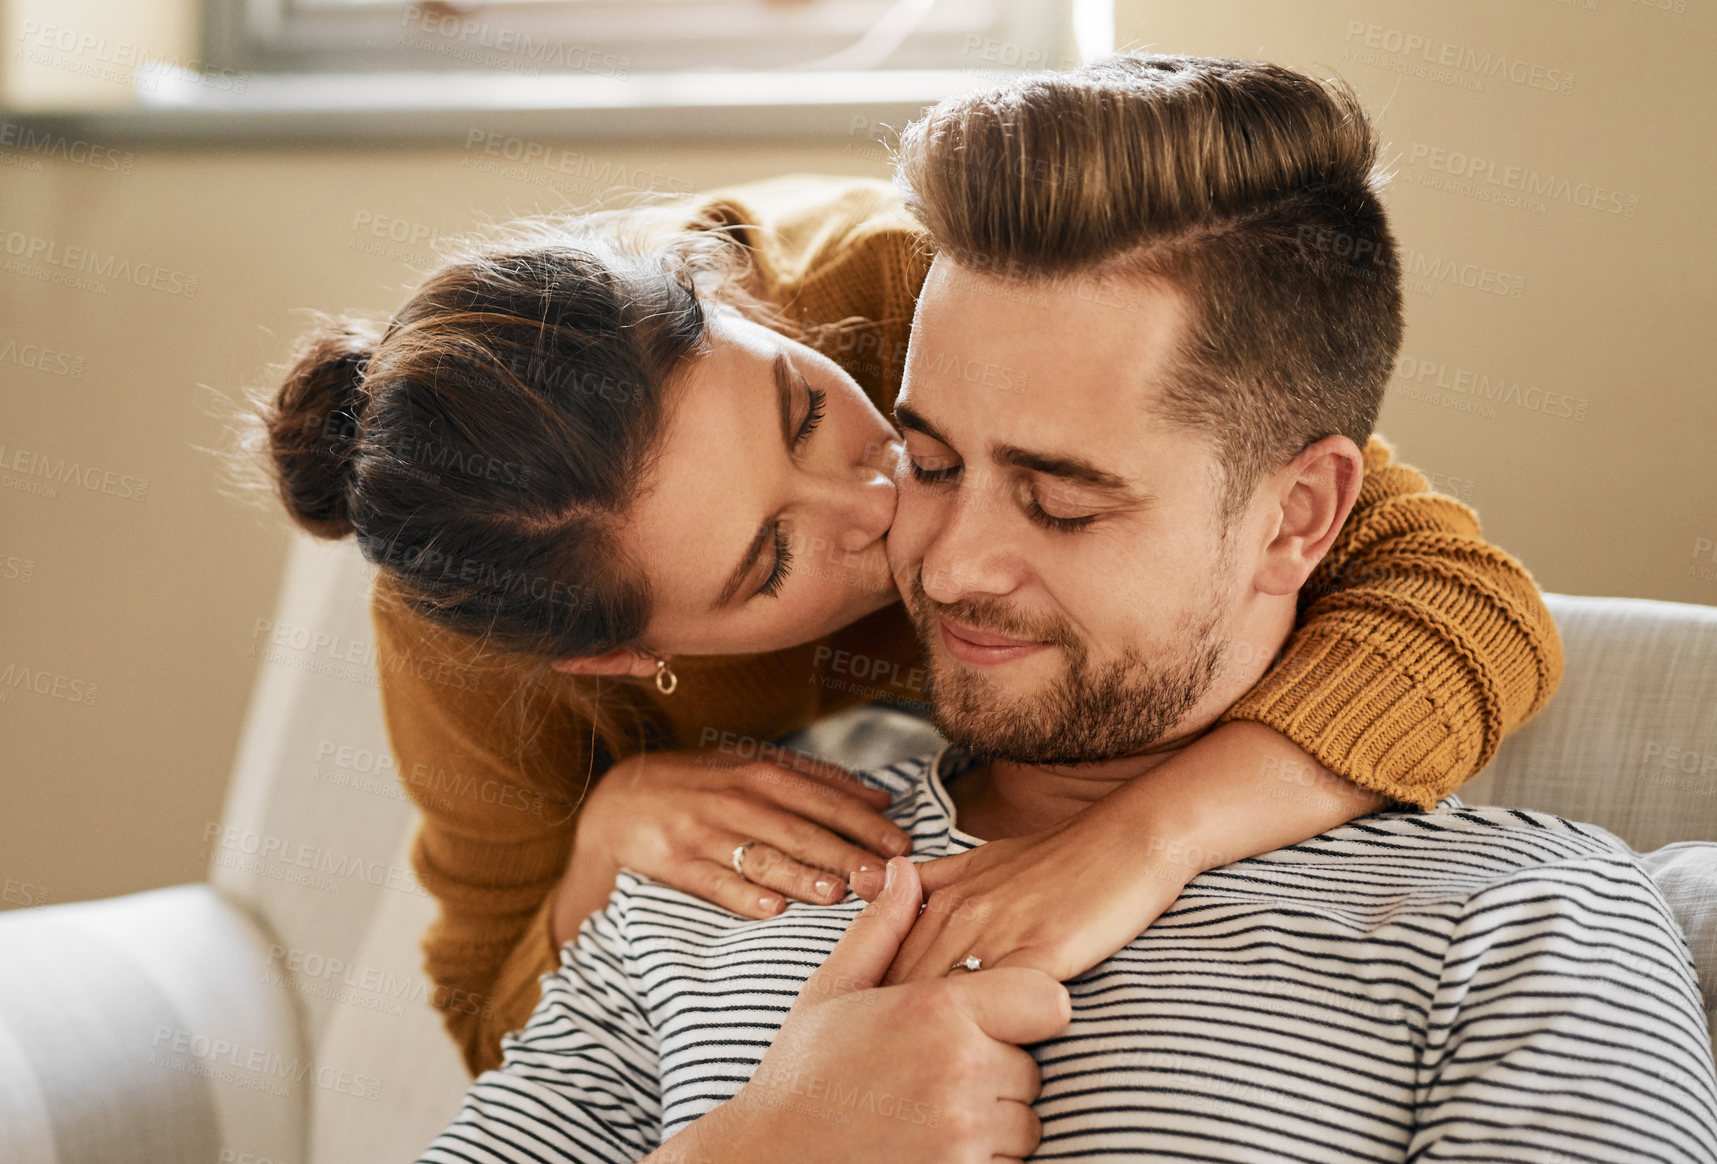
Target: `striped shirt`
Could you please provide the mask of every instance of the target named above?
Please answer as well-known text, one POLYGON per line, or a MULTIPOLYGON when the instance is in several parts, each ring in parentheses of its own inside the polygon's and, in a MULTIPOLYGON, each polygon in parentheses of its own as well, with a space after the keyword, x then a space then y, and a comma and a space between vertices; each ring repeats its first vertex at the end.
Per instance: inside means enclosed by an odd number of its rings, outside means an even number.
MULTIPOLYGON (((1074 1017, 1062 1035, 1028 1047, 1040 1066, 1042 1140, 1033 1160, 1142 1158, 1195 1161, 1717 1161, 1717 1089, 1709 1037, 1688 949, 1663 897, 1624 845, 1602 829, 1538 813, 1468 806, 1451 797, 1430 811, 1378 812, 1299 844, 1199 874, 1158 922, 1114 956, 1068 983, 1074 1017)), ((633 1162, 734 1094, 752 1076, 797 994, 865 903, 854 897, 830 907, 793 903, 779 916, 751 921, 623 870, 611 900, 566 946, 527 1028, 505 1041, 503 1067, 478 1077, 458 1117, 421 1158, 430 1162, 546 1161, 633 1162)), ((957 829, 945 783, 971 764, 955 749, 860 776, 895 796, 887 815, 912 835, 917 861, 962 852, 984 842, 957 829)), ((862 1136, 857 1093, 823 1103, 862 1136)))

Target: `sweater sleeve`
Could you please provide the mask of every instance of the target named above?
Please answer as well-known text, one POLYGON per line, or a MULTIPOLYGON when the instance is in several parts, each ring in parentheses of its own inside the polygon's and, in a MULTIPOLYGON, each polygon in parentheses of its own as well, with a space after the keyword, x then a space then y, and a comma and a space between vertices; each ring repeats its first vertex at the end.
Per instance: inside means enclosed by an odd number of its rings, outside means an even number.
POLYGON ((506 1041, 503 1065, 480 1076, 466 1094, 460 1114, 423 1154, 419 1164, 507 1164, 514 1161, 549 1160, 594 1164, 631 1164, 649 1154, 661 1140, 660 1053, 653 1024, 627 963, 632 947, 625 934, 625 910, 612 904, 586 921, 576 942, 568 943, 560 970, 544 979, 541 1000, 523 1031, 506 1041))
POLYGON ((844 367, 885 415, 891 411, 902 377, 915 304, 929 270, 932 254, 927 238, 887 183, 871 180, 792 175, 710 192, 697 208, 694 223, 701 228, 721 230, 746 246, 757 269, 755 291, 780 308, 789 321, 810 330, 805 340, 844 367))
POLYGON ((434 1002, 473 1074, 498 1063, 501 1035, 523 1025, 537 999, 537 977, 557 965, 551 928, 554 892, 570 855, 575 807, 559 790, 578 787, 568 776, 590 769, 589 725, 578 721, 567 704, 516 661, 500 659, 404 610, 385 585, 378 584, 371 601, 384 718, 402 784, 421 815, 410 853, 414 872, 441 907, 423 940, 426 972, 435 986, 434 1002))
POLYGON ((1364 450, 1365 475, 1358 501, 1330 551, 1302 589, 1295 629, 1276 665, 1221 718, 1258 721, 1286 735, 1331 771, 1399 801, 1429 808, 1484 768, 1502 738, 1542 708, 1560 682, 1563 660, 1558 633, 1533 579, 1517 560, 1483 539, 1476 514, 1464 504, 1430 491, 1422 473, 1393 461, 1393 449, 1375 435, 1364 450))

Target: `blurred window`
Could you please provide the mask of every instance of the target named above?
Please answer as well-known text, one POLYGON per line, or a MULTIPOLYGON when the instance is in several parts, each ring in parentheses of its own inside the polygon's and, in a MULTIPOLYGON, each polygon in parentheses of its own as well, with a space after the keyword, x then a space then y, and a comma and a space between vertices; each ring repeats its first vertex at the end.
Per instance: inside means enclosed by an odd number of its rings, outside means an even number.
POLYGON ((225 68, 259 72, 379 72, 448 70, 522 76, 575 75, 624 78, 637 74, 687 72, 946 70, 1009 72, 1066 66, 1072 57, 1067 0, 510 0, 504 3, 386 2, 380 0, 205 0, 206 42, 210 61, 225 68))

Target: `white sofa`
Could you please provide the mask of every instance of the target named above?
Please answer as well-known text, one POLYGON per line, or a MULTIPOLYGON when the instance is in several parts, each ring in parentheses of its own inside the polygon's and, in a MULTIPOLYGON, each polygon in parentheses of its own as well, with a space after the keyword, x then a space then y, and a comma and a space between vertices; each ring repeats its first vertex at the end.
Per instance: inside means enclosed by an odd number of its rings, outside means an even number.
MULTIPOLYGON (((351 544, 295 540, 275 618, 257 629, 258 673, 222 821, 195 822, 211 856, 208 882, 109 900, 0 913, 0 1160, 12 1164, 330 1164, 411 1160, 455 1112, 467 1077, 429 1002, 417 944, 434 906, 412 877, 406 860, 414 816, 390 764, 375 686, 367 596, 371 570, 351 544)), ((1527 806, 1601 824, 1644 852, 1688 930, 1710 1009, 1717 1003, 1717 844, 1717 823, 1717 608, 1632 600, 1548 596, 1566 646, 1567 672, 1556 698, 1462 794, 1469 802, 1527 806)), ((814 728, 810 745, 855 766, 918 752, 934 741, 920 722, 873 711, 814 728)))

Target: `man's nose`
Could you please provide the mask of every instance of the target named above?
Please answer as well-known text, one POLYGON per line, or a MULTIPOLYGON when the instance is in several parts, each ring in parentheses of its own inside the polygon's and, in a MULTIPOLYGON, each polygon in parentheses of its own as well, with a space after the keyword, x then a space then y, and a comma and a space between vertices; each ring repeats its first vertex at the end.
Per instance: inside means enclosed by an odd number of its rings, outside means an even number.
POLYGON ((1012 592, 1018 579, 1007 565, 1008 553, 1003 532, 996 528, 996 503, 982 481, 968 475, 943 510, 945 520, 927 548, 920 567, 920 580, 925 593, 933 600, 947 605, 974 594, 998 595, 1012 592))

